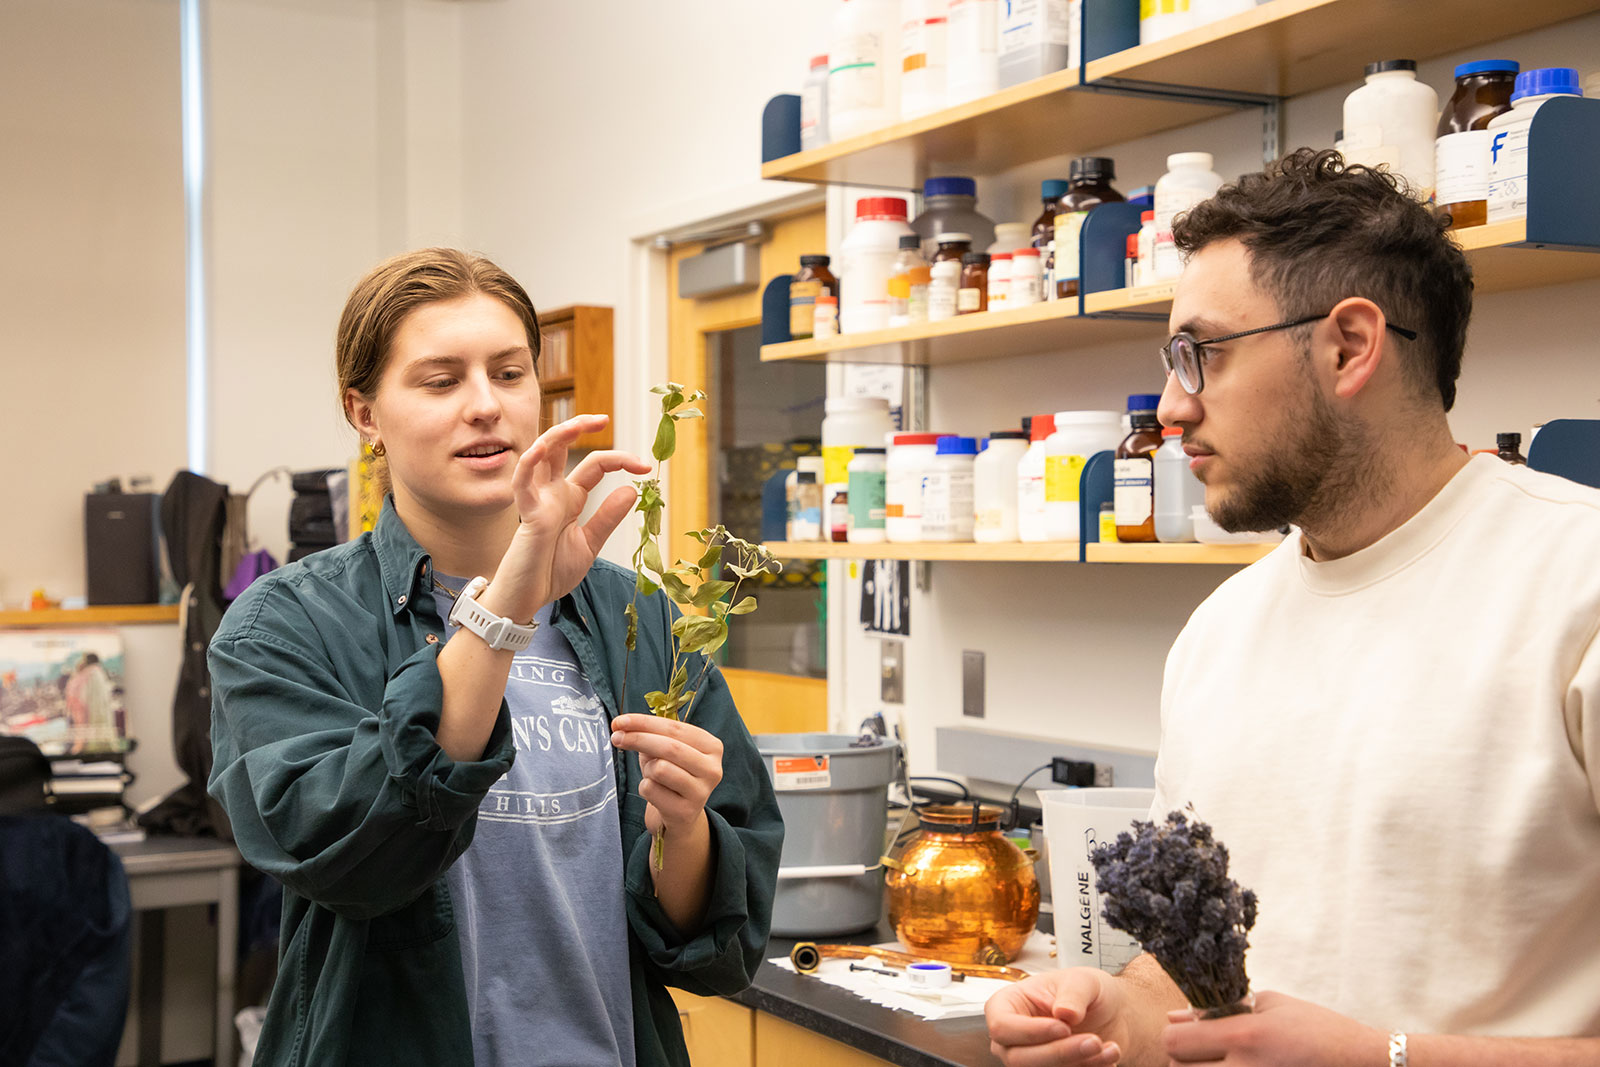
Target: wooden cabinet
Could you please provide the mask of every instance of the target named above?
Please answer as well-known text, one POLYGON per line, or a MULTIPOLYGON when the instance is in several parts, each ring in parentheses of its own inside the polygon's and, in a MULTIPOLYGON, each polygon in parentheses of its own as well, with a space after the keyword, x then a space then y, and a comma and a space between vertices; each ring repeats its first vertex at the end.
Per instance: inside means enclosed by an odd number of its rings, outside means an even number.
MULTIPOLYGON (((575 305, 541 312, 539 316, 543 339, 537 371, 542 393, 541 430, 578 414, 613 414, 613 311, 607 306, 575 305)), ((613 430, 609 424, 604 430, 582 436, 577 443, 580 449, 612 448, 613 430)))
POLYGON ((755 1050, 754 1067, 793 1067, 805 1064, 826 1065, 830 1067, 881 1067, 888 1062, 832 1039, 763 1012, 756 1012, 755 1017, 755 1050))
POLYGON ((690 1061, 696 1067, 752 1067, 755 1061, 755 1010, 719 997, 703 997, 672 988, 670 992, 677 1006, 690 1061))

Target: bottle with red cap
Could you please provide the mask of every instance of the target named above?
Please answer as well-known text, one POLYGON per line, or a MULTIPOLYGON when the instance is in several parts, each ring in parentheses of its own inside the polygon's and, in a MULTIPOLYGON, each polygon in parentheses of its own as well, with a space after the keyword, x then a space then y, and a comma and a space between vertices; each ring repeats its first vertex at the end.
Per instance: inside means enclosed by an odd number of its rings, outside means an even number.
POLYGON ((1018 540, 1025 542, 1042 542, 1048 540, 1045 512, 1045 469, 1046 463, 1045 440, 1055 432, 1055 417, 1052 412, 1023 419, 1024 429, 1029 435, 1029 447, 1017 464, 1017 514, 1018 540))
POLYGON ((890 322, 890 286, 901 237, 914 234, 907 221, 907 201, 896 197, 864 197, 857 201, 855 224, 842 244, 837 260, 840 280, 840 333, 845 334, 887 328, 890 322))

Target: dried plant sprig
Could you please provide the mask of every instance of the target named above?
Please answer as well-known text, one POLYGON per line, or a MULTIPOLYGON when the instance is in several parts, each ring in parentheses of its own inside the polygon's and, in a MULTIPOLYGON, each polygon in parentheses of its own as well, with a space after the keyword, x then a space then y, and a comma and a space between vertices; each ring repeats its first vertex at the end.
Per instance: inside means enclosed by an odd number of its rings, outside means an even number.
MULTIPOLYGON (((671 567, 665 565, 659 542, 664 504, 660 479, 661 464, 672 457, 676 448, 676 422, 704 416, 692 403, 705 399, 705 393, 669 381, 650 390, 661 397, 661 413, 651 454, 658 464, 654 475, 635 482, 638 493, 635 509, 642 514, 640 541, 633 558, 636 575, 633 595, 624 611, 627 621, 625 662, 622 692, 626 697, 628 672, 637 642, 638 597, 662 590, 684 611, 671 625, 672 662, 667 689, 644 694, 650 713, 687 722, 715 654, 728 641, 730 617, 754 612, 757 606, 754 596, 738 597, 742 583, 766 571, 781 571, 781 563, 765 547, 733 536, 721 524, 687 534, 705 547, 696 561, 680 559, 671 567), (690 656, 699 653, 703 662, 691 688, 689 677, 690 656), (736 577, 731 581, 716 576, 723 567, 736 577)), ((665 830, 658 831, 652 842, 652 862, 658 872, 663 867, 665 830)))
POLYGON ((1196 1010, 1226 1015, 1250 993, 1245 964, 1248 934, 1257 917, 1257 897, 1228 876, 1228 849, 1214 837, 1211 826, 1193 817, 1193 808, 1169 813, 1164 823, 1134 821, 1132 833, 1124 832, 1092 853, 1104 918, 1110 925, 1131 935, 1156 959, 1196 1010))

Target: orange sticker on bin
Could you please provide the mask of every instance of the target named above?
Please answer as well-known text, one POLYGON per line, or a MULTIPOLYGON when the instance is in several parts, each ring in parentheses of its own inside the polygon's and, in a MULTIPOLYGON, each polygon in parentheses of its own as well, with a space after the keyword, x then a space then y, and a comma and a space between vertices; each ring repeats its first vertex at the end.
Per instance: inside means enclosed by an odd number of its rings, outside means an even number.
POLYGON ((831 786, 830 756, 803 757, 778 757, 773 760, 774 776, 774 788, 779 791, 790 790, 823 789, 831 786))

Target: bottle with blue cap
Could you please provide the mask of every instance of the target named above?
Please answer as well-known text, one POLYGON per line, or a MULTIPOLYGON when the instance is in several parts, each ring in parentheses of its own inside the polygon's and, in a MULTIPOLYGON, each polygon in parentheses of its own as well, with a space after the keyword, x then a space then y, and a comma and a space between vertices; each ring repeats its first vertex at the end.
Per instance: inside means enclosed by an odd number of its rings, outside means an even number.
POLYGON ((1128 412, 1131 429, 1115 451, 1113 504, 1115 513, 1116 537, 1119 542, 1156 542, 1154 503, 1154 457, 1162 442, 1161 425, 1157 416, 1159 394, 1136 394, 1128 396, 1128 412))
POLYGON ((1440 213, 1449 216, 1451 229, 1484 224, 1487 219, 1491 135, 1486 127, 1494 118, 1509 111, 1519 64, 1509 60, 1481 60, 1455 67, 1455 91, 1440 113, 1435 150, 1435 201, 1440 213))
POLYGON ((911 224, 914 231, 922 238, 924 255, 931 260, 937 248, 937 238, 944 232, 959 232, 969 235, 972 250, 987 250, 996 238, 994 222, 976 210, 976 183, 971 177, 928 177, 923 186, 923 209, 911 224))
POLYGON ((1548 101, 1560 96, 1582 96, 1575 68, 1539 68, 1518 73, 1511 99, 1511 110, 1488 122, 1491 155, 1487 218, 1489 224, 1526 218, 1528 208, 1528 150, 1531 128, 1536 112, 1548 101))
POLYGON ((922 508, 922 537, 924 541, 972 541, 975 522, 974 495, 977 443, 975 438, 955 435, 942 435, 936 443, 936 453, 924 476, 922 508))

